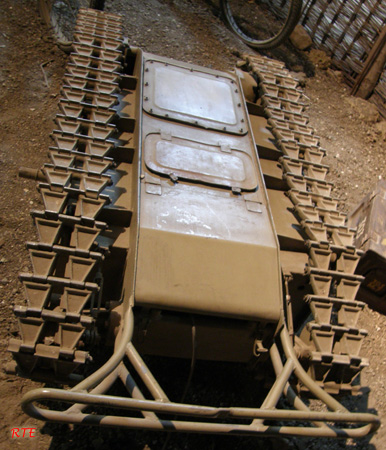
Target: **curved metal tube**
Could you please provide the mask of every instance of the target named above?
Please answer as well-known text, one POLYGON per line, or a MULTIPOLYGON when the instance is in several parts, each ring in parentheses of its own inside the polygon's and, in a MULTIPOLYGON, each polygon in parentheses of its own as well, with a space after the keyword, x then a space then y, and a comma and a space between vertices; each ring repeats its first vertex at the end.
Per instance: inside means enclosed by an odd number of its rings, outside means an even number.
POLYGON ((56 389, 37 389, 26 394, 23 399, 22 404, 24 412, 37 419, 71 423, 107 426, 120 426, 128 428, 141 428, 157 430, 193 432, 248 434, 293 435, 335 437, 360 437, 375 431, 379 425, 379 419, 374 415, 362 413, 310 412, 286 410, 237 408, 220 408, 161 402, 83 393, 67 391, 56 389), (201 422, 153 420, 114 416, 102 416, 74 413, 66 414, 65 412, 48 410, 37 407, 32 403, 45 400, 53 400, 62 402, 77 403, 132 410, 137 411, 148 411, 158 413, 165 413, 202 418, 234 418, 238 419, 291 420, 310 422, 319 421, 355 423, 367 423, 363 426, 355 429, 320 428, 285 426, 266 426, 262 424, 243 425, 237 424, 209 423, 201 422))
POLYGON ((324 402, 328 408, 334 411, 340 412, 347 413, 348 411, 343 405, 336 400, 319 386, 312 379, 305 371, 298 360, 294 351, 289 334, 287 329, 284 325, 280 332, 280 336, 286 358, 294 360, 294 373, 298 378, 310 391, 316 397, 324 402))
MULTIPOLYGON (((305 404, 295 392, 288 381, 284 387, 283 392, 288 401, 298 410, 306 411, 311 412, 310 408, 305 404)), ((279 352, 279 351, 275 342, 270 349, 270 353, 271 359, 276 376, 278 376, 283 370, 283 366, 279 352)), ((319 427, 326 427, 327 425, 323 422, 313 422, 313 425, 319 427)))
MULTIPOLYGON (((115 352, 106 364, 70 391, 55 389, 37 389, 26 394, 22 400, 22 411, 39 420, 70 423, 156 430, 209 433, 283 435, 292 436, 297 435, 308 436, 354 438, 364 436, 375 431, 380 425, 378 417, 367 413, 349 413, 343 406, 324 391, 311 379, 301 366, 292 347, 288 331, 284 325, 280 332, 280 336, 287 361, 261 408, 243 408, 239 407, 221 408, 174 403, 167 400, 167 396, 154 389, 159 400, 147 400, 139 393, 133 398, 115 397, 102 394, 119 375, 118 369, 128 349, 132 360, 137 353, 132 346, 128 347, 133 333, 134 321, 132 309, 130 307, 125 314, 121 336, 115 352), (301 410, 279 410, 275 408, 281 393, 288 389, 288 381, 293 371, 313 394, 324 402, 333 412, 321 412, 311 411, 301 402, 296 405, 301 410), (110 407, 142 412, 144 418, 86 414, 81 411, 88 405, 110 407), (155 413, 178 415, 202 419, 249 419, 253 422, 249 425, 173 420, 159 420, 155 413), (49 401, 66 402, 73 405, 66 411, 47 410, 37 407, 34 402, 49 401), (292 421, 302 421, 310 423, 310 427, 284 426, 265 426, 263 420, 292 421), (330 422, 366 425, 354 429, 348 428, 340 429, 327 426, 311 426, 316 422, 330 422), (92 389, 91 394, 86 391, 92 389)), ((147 384, 153 385, 153 376, 146 378, 147 384)), ((145 372, 146 366, 140 370, 145 372)))
POLYGON ((167 396, 160 386, 157 381, 154 377, 150 370, 147 369, 145 364, 141 357, 131 342, 129 342, 126 349, 126 354, 134 368, 140 376, 149 391, 153 396, 155 400, 164 401, 168 402, 169 400, 167 396))
POLYGON ((131 305, 129 307, 124 316, 122 331, 122 334, 119 340, 119 344, 110 359, 99 369, 72 389, 72 392, 87 390, 93 388, 97 385, 116 368, 125 356, 127 345, 131 340, 134 328, 134 318, 131 305))
MULTIPOLYGON (((103 394, 108 391, 118 378, 119 374, 119 370, 122 364, 121 364, 99 383, 96 387, 92 389, 90 393, 99 395, 103 394)), ((88 405, 82 404, 73 404, 66 412, 67 414, 72 413, 78 413, 83 411, 88 405)))

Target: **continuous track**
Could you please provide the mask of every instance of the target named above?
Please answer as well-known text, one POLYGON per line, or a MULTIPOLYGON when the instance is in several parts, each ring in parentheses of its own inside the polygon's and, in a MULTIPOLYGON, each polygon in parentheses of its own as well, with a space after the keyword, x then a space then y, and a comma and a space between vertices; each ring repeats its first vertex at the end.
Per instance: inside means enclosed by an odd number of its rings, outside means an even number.
POLYGON ((280 152, 275 157, 280 164, 287 194, 292 203, 292 210, 300 226, 308 251, 308 263, 306 267, 306 274, 313 292, 304 296, 303 301, 309 304, 312 316, 303 329, 297 342, 304 349, 310 349, 306 357, 300 358, 314 380, 330 392, 355 391, 359 386, 353 387, 352 383, 363 367, 368 366, 368 361, 359 355, 362 342, 367 332, 357 327, 360 312, 364 307, 364 303, 354 300, 363 277, 354 274, 361 252, 355 249, 353 242, 355 231, 345 225, 346 215, 338 211, 338 200, 333 197, 332 184, 326 181, 328 167, 322 164, 325 151, 320 146, 319 140, 314 130, 308 123, 302 91, 298 89, 298 82, 291 77, 282 63, 258 56, 245 56, 250 71, 258 77, 260 96, 265 115, 280 152))
POLYGON ((29 375, 48 377, 48 368, 58 380, 65 379, 80 365, 91 358, 86 348, 98 340, 98 322, 102 321, 106 306, 103 301, 103 264, 109 256, 114 242, 110 237, 117 225, 128 226, 130 211, 115 198, 114 190, 118 189, 119 175, 130 173, 131 137, 136 124, 133 118, 116 108, 126 93, 135 94, 122 84, 135 88, 135 78, 123 74, 124 50, 121 21, 118 16, 110 14, 101 15, 91 10, 81 10, 75 32, 73 48, 67 67, 56 123, 57 127, 52 135, 54 145, 49 149, 50 164, 46 164, 37 174, 44 211, 32 211, 40 242, 27 243, 34 272, 20 275, 26 291, 27 306, 15 306, 15 313, 19 320, 22 340, 12 340, 9 347, 22 371, 29 375))

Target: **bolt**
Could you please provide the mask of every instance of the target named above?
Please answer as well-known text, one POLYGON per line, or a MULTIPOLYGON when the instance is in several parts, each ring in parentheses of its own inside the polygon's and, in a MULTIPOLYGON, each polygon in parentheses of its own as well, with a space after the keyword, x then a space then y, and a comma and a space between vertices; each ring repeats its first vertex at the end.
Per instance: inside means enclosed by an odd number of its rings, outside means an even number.
POLYGON ((243 129, 243 128, 240 128, 239 132, 240 131, 241 134, 244 130, 243 129))
POLYGON ((148 101, 149 99, 146 95, 144 98, 145 101, 148 101))
POLYGON ((169 117, 169 114, 165 114, 165 117, 169 117))
POLYGON ((244 119, 242 117, 241 122, 242 123, 244 123, 244 119))
POLYGON ((237 103, 239 104, 236 106, 241 107, 241 103, 237 103))
POLYGON ((153 111, 153 109, 151 107, 149 111, 151 114, 153 111))
POLYGON ((145 72, 149 72, 149 69, 147 68, 146 67, 145 72))
POLYGON ((147 82, 145 82, 145 86, 149 86, 149 83, 147 82))
POLYGON ((225 127, 223 127, 223 131, 226 131, 227 128, 225 127))

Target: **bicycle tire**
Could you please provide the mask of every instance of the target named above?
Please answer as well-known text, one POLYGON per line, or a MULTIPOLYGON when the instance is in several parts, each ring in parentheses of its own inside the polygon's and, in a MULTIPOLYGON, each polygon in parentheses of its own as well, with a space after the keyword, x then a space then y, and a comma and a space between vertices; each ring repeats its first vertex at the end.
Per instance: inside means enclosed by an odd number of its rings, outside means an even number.
MULTIPOLYGON (((254 34, 259 25, 251 22, 251 17, 246 18, 237 16, 235 9, 232 6, 232 0, 221 0, 220 3, 222 12, 226 22, 230 28, 241 40, 252 48, 265 50, 277 47, 287 39, 294 29, 300 18, 302 10, 302 0, 289 0, 288 9, 285 13, 285 17, 279 26, 272 36, 255 37, 254 34), (248 22, 249 27, 241 25, 241 21, 248 22)), ((255 6, 257 5, 255 1, 238 0, 238 3, 247 4, 255 6)))
POLYGON ((104 0, 90 0, 89 5, 89 6, 91 9, 95 9, 103 11, 104 9, 104 0))

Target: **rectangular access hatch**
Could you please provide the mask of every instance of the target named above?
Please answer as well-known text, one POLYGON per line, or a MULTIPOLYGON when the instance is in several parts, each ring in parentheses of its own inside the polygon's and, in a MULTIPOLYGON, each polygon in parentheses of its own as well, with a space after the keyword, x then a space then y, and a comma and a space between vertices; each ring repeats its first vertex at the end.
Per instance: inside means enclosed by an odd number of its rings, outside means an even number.
POLYGON ((195 69, 154 60, 147 60, 145 64, 143 95, 143 107, 146 112, 157 116, 184 122, 209 129, 219 130, 241 135, 246 134, 245 120, 246 122, 245 112, 242 106, 243 102, 237 82, 230 76, 218 75, 213 72, 207 73, 195 69))
POLYGON ((244 152, 227 146, 208 144, 178 137, 163 139, 161 134, 155 133, 146 136, 144 154, 146 166, 151 170, 158 173, 187 180, 196 181, 233 188, 239 188, 245 190, 254 190, 258 184, 254 163, 250 156, 244 152))

